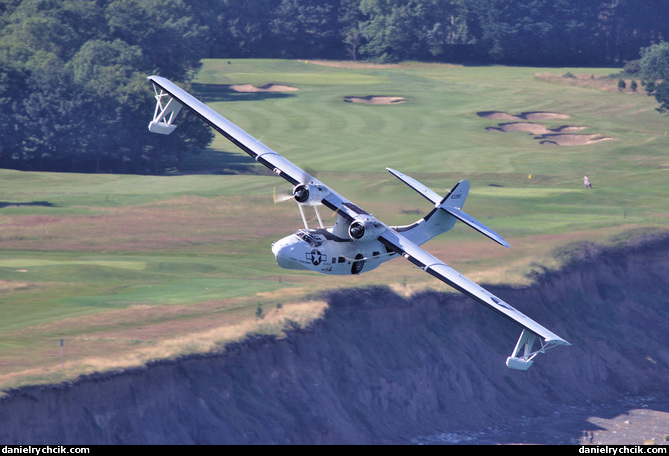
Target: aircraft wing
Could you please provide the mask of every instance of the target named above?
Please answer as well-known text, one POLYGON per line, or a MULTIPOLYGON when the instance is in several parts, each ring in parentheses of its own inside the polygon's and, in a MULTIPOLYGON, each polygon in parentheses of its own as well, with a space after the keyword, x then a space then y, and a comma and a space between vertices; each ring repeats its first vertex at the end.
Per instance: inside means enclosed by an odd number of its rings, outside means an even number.
MULTIPOLYGON (((570 344, 564 340, 442 262, 350 201, 335 192, 312 176, 259 141, 175 84, 161 76, 150 76, 158 101, 153 121, 149 125, 149 130, 155 133, 168 134, 174 130, 173 119, 184 105, 217 131, 253 158, 276 174, 294 185, 304 184, 312 187, 318 195, 318 201, 348 221, 352 221, 361 216, 378 223, 382 228, 378 239, 390 251, 396 252, 436 278, 518 324, 523 330, 512 354, 507 360, 507 366, 516 369, 526 370, 533 363, 532 359, 538 354, 553 346, 570 344), (537 337, 541 338, 539 351, 531 351, 537 337)), ((441 197, 411 178, 396 171, 390 171, 432 202, 436 202, 441 197)), ((477 222, 457 208, 449 206, 446 210, 464 223, 476 226, 478 230, 495 239, 495 233, 488 229, 493 235, 484 232, 477 222)))
POLYGON ((350 222, 358 215, 367 215, 365 211, 332 190, 324 184, 237 126, 205 104, 178 86, 167 79, 159 76, 148 77, 154 86, 158 102, 154 116, 154 120, 149 124, 149 130, 155 133, 169 134, 176 127, 171 124, 173 117, 169 115, 173 111, 179 112, 181 106, 185 106, 218 132, 253 158, 276 174, 294 185, 302 184, 315 186, 325 189, 320 203, 335 211, 350 222), (180 106, 176 109, 168 104, 178 101, 180 106), (161 107, 161 97, 171 98, 174 100, 167 100, 161 107))
MULTIPOLYGON (((167 79, 159 76, 147 77, 154 85, 163 90, 182 105, 188 108, 217 131, 253 158, 294 185, 301 183, 318 182, 314 178, 297 166, 292 163, 228 120, 199 100, 167 79)), ((153 125, 159 124, 160 120, 154 117, 153 125)), ((155 132, 150 124, 150 130, 155 132)))
POLYGON ((389 229, 377 238, 389 249, 399 254, 431 275, 480 303, 488 307, 514 322, 524 329, 513 353, 507 360, 507 366, 517 369, 526 370, 532 363, 531 359, 538 354, 554 346, 570 344, 566 341, 477 284, 464 276, 395 231, 389 229), (536 352, 531 351, 536 336, 541 338, 541 348, 536 352), (522 348, 526 351, 521 353, 522 348))

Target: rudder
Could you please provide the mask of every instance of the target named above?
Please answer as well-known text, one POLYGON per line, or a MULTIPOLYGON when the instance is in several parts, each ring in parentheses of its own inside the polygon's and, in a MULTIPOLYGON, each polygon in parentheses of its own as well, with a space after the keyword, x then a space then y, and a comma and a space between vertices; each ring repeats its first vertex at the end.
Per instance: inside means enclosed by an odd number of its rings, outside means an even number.
POLYGON ((470 188, 470 183, 466 180, 462 180, 452 188, 450 192, 445 196, 439 204, 439 207, 443 209, 448 211, 447 208, 453 208, 461 211, 469 192, 470 188))

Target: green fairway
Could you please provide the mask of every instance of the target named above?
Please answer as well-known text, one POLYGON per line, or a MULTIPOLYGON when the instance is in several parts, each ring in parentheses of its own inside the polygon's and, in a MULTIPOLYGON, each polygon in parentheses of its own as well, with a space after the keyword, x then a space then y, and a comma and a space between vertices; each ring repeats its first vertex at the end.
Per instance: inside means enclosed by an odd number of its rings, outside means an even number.
MULTIPOLYGON (((522 282, 535 263, 549 265, 552 249, 577 241, 608 241, 634 228, 666 228, 669 211, 669 136, 669 118, 656 113, 653 97, 550 82, 536 74, 611 74, 615 69, 558 69, 460 66, 412 63, 391 66, 275 60, 206 60, 193 85, 194 94, 237 125, 391 226, 411 223, 430 210, 430 204, 384 170, 388 166, 410 175, 442 194, 462 179, 469 179, 472 189, 464 209, 504 236, 513 247, 506 250, 459 223, 453 231, 428 243, 425 248, 473 279, 485 282, 522 282), (511 123, 580 135, 590 134, 607 139, 587 145, 555 145, 555 141, 580 139, 502 130, 502 126, 511 123), (407 102, 387 105, 344 102, 345 96, 402 96, 407 102), (239 92, 232 84, 281 84, 297 90, 239 92), (538 111, 562 114, 541 119, 510 117, 538 111), (506 113, 507 121, 482 114, 491 112, 506 113), (583 187, 584 174, 592 181, 593 189, 583 187)), ((447 288, 400 258, 360 277, 332 277, 279 269, 270 250, 272 242, 297 230, 302 224, 294 201, 274 205, 272 193, 291 189, 284 181, 271 175, 219 135, 207 151, 184 160, 184 175, 162 176, 88 175, 0 171, 0 387, 30 382, 59 380, 95 370, 139 364, 153 358, 211 349, 247 331, 264 332, 318 315, 319 305, 300 306, 318 291, 335 287, 389 284, 406 293, 428 286, 447 288), (238 328, 224 333, 219 328, 238 328)), ((148 125, 154 106, 146 106, 148 125)), ((323 208, 326 224, 334 221, 323 208)))

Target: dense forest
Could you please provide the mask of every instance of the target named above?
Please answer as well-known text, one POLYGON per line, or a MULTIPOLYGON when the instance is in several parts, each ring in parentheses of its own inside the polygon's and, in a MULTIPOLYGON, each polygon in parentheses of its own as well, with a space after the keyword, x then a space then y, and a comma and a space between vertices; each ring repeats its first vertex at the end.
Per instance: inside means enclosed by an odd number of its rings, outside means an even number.
POLYGON ((669 78, 659 62, 669 61, 669 50, 663 41, 669 34, 669 2, 663 0, 183 0, 0 0, 0 167, 31 170, 137 173, 160 173, 169 168, 178 168, 183 155, 198 152, 211 141, 212 133, 199 121, 185 117, 176 133, 178 140, 146 134, 146 106, 152 96, 145 75, 157 73, 186 85, 198 69, 202 58, 323 58, 388 62, 411 60, 481 64, 489 63, 554 66, 620 66, 645 76, 662 109, 668 110, 669 90, 660 80, 669 78))

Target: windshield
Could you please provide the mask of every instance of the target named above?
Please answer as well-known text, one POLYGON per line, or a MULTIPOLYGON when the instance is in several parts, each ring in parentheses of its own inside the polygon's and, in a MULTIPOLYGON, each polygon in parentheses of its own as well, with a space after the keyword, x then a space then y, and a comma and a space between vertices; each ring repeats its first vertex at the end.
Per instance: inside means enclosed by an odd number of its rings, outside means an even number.
POLYGON ((305 230, 300 230, 295 233, 297 237, 308 243, 313 247, 317 247, 321 245, 322 241, 319 237, 312 234, 305 230))

